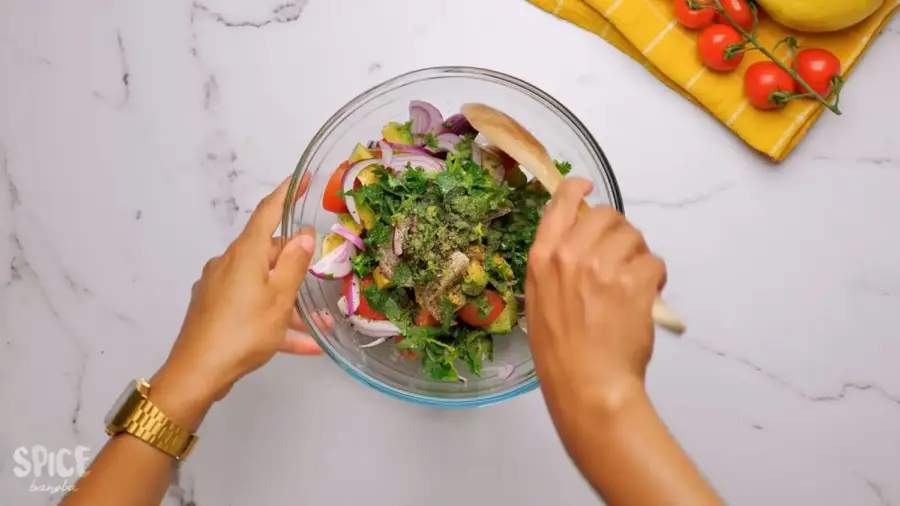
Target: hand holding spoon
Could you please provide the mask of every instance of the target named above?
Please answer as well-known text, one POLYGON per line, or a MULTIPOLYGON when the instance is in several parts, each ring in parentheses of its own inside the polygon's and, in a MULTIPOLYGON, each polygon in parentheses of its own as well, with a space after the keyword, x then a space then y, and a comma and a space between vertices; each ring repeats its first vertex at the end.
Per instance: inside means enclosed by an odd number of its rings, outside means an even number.
MULTIPOLYGON (((484 104, 469 103, 462 106, 462 113, 471 124, 493 144, 515 160, 535 176, 552 196, 565 178, 559 171, 544 147, 532 134, 513 119, 504 113, 484 104)), ((652 308, 652 316, 655 323, 671 331, 679 334, 685 331, 686 327, 683 321, 671 310, 661 298, 657 295, 652 308)), ((586 203, 582 201, 579 210, 584 213, 590 209, 586 203)))

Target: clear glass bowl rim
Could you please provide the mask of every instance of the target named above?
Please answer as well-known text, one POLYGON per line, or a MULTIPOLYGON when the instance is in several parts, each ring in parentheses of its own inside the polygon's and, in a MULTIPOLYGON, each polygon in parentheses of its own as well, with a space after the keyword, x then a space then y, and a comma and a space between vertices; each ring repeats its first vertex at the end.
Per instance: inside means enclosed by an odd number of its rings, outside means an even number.
MULTIPOLYGON (((385 91, 419 81, 450 76, 481 79, 503 84, 525 94, 551 108, 580 136, 594 156, 600 163, 611 205, 624 214, 624 206, 621 192, 609 161, 594 137, 580 120, 565 106, 543 90, 525 81, 507 74, 483 68, 463 66, 438 66, 414 70, 394 77, 375 85, 349 101, 329 118, 317 132, 302 154, 293 172, 284 206, 281 228, 282 246, 290 236, 294 218, 295 200, 294 196, 312 155, 333 130, 361 104, 385 91)), ((468 408, 485 406, 502 402, 536 389, 540 383, 536 376, 511 390, 468 399, 449 399, 411 393, 386 384, 360 370, 348 362, 319 336, 298 294, 293 304, 310 331, 311 335, 330 358, 357 380, 389 396, 421 405, 445 408, 468 408)))

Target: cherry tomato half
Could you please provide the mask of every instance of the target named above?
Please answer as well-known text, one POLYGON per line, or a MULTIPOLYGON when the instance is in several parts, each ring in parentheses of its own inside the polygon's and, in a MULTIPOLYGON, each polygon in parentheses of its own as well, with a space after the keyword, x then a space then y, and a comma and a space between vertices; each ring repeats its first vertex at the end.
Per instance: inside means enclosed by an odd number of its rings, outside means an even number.
POLYGON ((711 69, 724 72, 733 70, 740 64, 744 57, 743 52, 726 59, 725 52, 731 46, 742 42, 742 36, 730 25, 714 24, 701 32, 698 42, 698 51, 701 59, 705 65, 711 69))
POLYGON ((436 327, 440 326, 440 322, 425 308, 421 308, 418 313, 415 319, 415 326, 421 326, 436 327))
MULTIPOLYGON (((413 360, 418 358, 418 354, 411 349, 407 348, 398 348, 397 350, 401 357, 408 360, 413 360)), ((394 342, 399 343, 405 339, 399 335, 394 342)))
MULTIPOLYGON (((841 64, 839 59, 832 53, 824 49, 811 48, 799 51, 793 66, 802 79, 808 83, 816 92, 824 98, 831 94, 833 88, 832 83, 833 78, 841 74, 841 64)), ((800 92, 806 92, 803 88, 800 92)))
POLYGON ((796 88, 796 83, 789 73, 770 60, 751 64, 746 71, 744 83, 745 93, 753 107, 763 110, 770 110, 778 107, 777 103, 771 99, 771 94, 778 91, 787 92, 794 92, 796 88))
MULTIPOLYGON (((359 316, 371 320, 387 320, 388 318, 383 314, 371 308, 365 296, 364 289, 375 283, 373 278, 371 275, 361 279, 360 288, 360 302, 359 307, 355 313, 359 316)), ((349 288, 345 288, 345 293, 349 293, 349 288)), ((352 279, 351 275, 344 279, 352 279)))
POLYGON ((708 7, 697 9, 691 9, 688 0, 674 0, 674 13, 679 22, 688 29, 699 29, 704 28, 712 24, 716 16, 716 12, 714 8, 708 7))
POLYGON ((350 164, 346 161, 339 166, 331 176, 326 186, 323 197, 323 208, 328 211, 336 213, 345 213, 349 212, 343 197, 341 197, 343 176, 350 164))
POLYGON ((473 326, 485 326, 491 324, 498 318, 505 308, 505 303, 503 299, 497 292, 490 290, 486 290, 485 294, 491 307, 491 311, 486 317, 482 317, 478 307, 472 303, 468 303, 461 308, 457 313, 462 321, 473 326))
MULTIPOLYGON (((754 17, 751 9, 746 0, 721 0, 724 11, 742 28, 748 32, 752 31, 754 24, 754 17)), ((730 25, 729 21, 720 13, 716 13, 716 23, 726 24, 730 25)))

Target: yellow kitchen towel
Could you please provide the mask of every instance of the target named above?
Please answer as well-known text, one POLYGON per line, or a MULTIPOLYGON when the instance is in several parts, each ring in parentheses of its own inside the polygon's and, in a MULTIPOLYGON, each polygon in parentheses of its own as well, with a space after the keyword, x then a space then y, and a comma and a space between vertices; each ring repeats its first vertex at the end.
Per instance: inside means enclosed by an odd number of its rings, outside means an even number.
MULTIPOLYGON (((766 58, 757 51, 748 52, 740 67, 731 73, 718 73, 705 68, 697 53, 696 42, 699 32, 686 29, 675 20, 672 0, 528 0, 533 4, 599 35, 641 64, 668 86, 709 112, 753 147, 776 161, 782 160, 795 147, 825 108, 813 100, 790 101, 785 108, 773 111, 760 111, 749 105, 743 93, 743 74, 748 65, 766 58)), ((778 41, 792 34, 802 47, 819 47, 831 50, 841 61, 845 80, 865 50, 889 21, 900 0, 886 0, 881 8, 860 24, 839 32, 820 34, 794 33, 762 14, 757 31, 759 41, 770 48, 778 41)), ((775 55, 785 59, 789 56, 789 49, 782 44, 775 55)))

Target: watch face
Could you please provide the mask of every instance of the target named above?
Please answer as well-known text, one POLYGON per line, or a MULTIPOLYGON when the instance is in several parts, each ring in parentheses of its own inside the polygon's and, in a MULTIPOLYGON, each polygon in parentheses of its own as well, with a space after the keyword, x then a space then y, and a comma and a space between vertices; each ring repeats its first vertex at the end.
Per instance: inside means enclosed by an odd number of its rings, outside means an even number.
POLYGON ((109 426, 114 420, 130 397, 134 394, 137 389, 137 380, 132 380, 121 394, 106 416, 105 425, 109 426))

